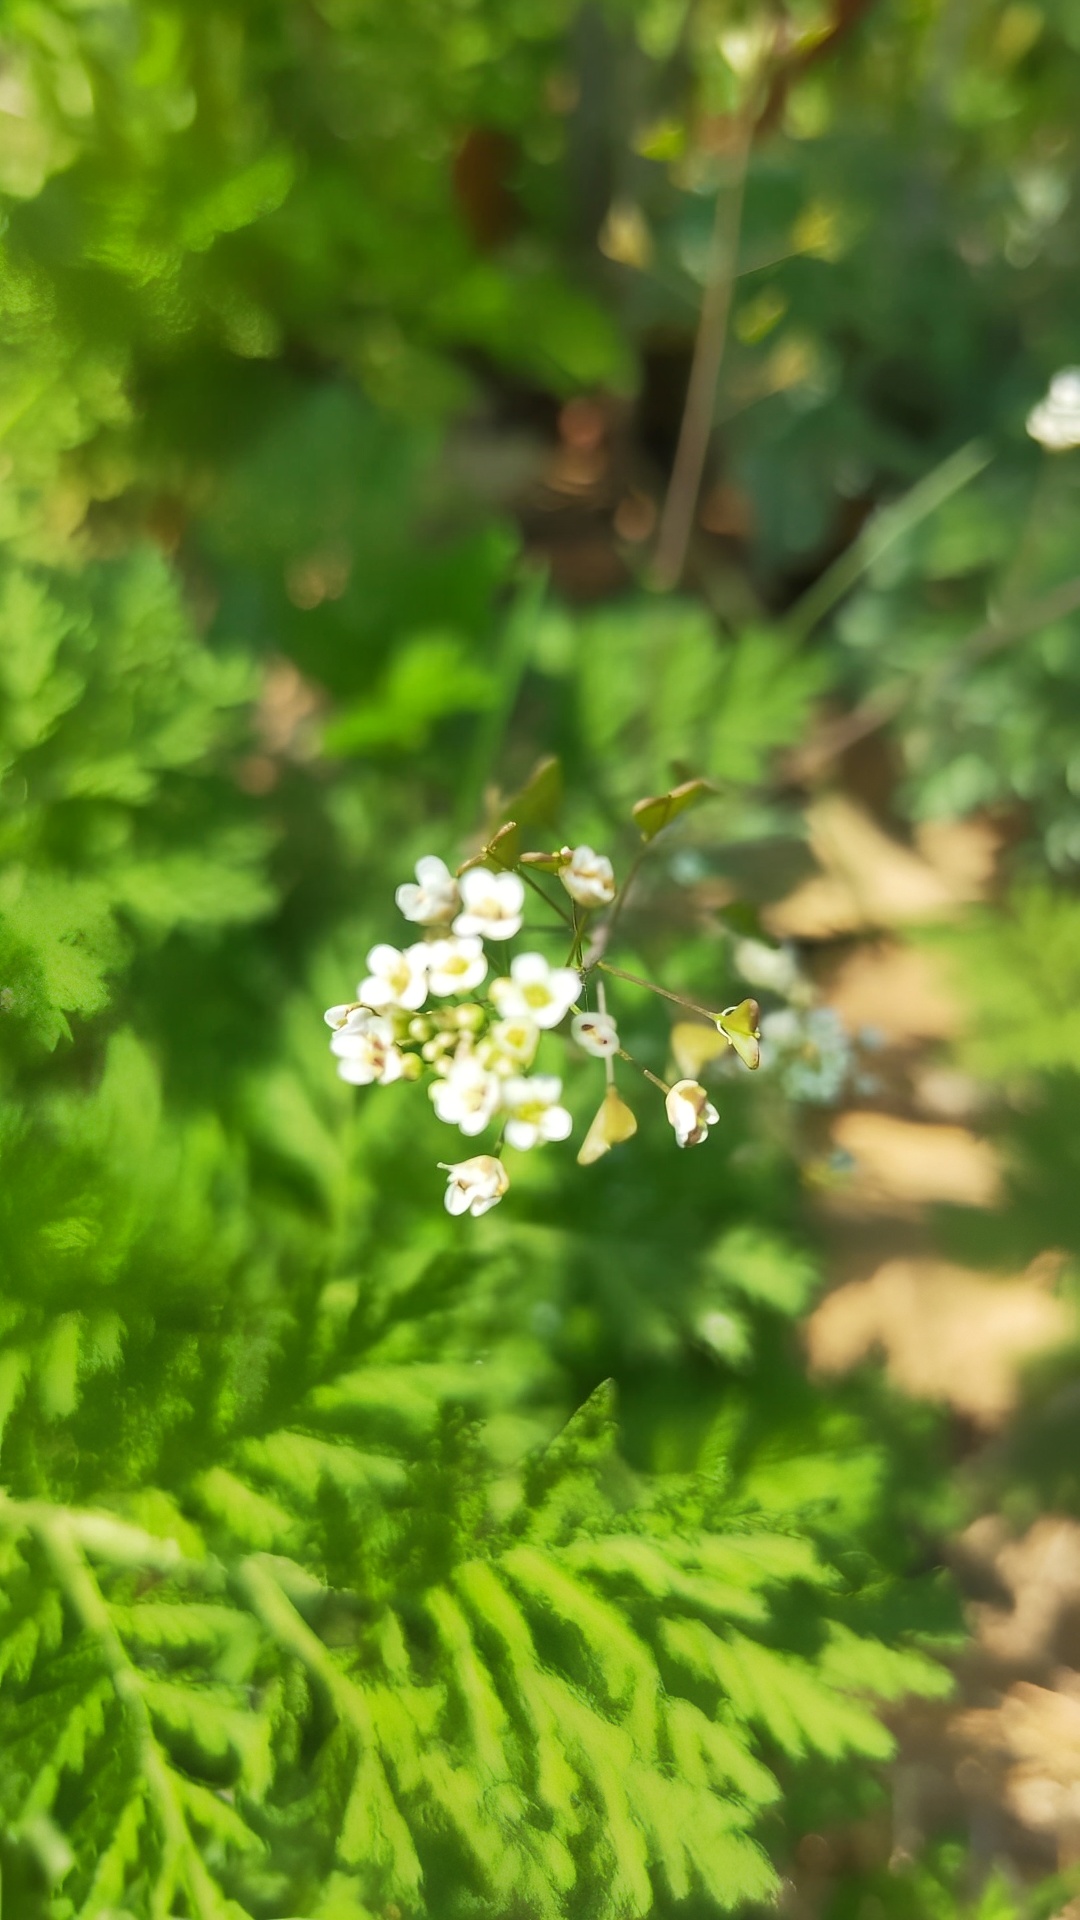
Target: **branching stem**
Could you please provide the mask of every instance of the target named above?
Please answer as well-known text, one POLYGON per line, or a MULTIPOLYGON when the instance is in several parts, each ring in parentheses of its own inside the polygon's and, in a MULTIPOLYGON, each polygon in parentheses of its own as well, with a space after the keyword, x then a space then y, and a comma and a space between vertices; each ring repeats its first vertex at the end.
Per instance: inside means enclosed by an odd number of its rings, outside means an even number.
POLYGON ((718 1018, 717 1014, 703 1007, 684 996, 615 966, 605 960, 599 960, 596 964, 598 968, 614 976, 641 987, 704 1017, 715 1025, 718 1018))
POLYGON ((667 1084, 639 1061, 625 1049, 619 1048, 619 1057, 634 1067, 647 1079, 660 1089, 666 1096, 670 1090, 667 1084))
POLYGON ((555 912, 567 925, 573 927, 575 923, 572 914, 559 903, 550 897, 527 868, 523 868, 519 866, 516 870, 525 883, 533 889, 551 910, 555 912))

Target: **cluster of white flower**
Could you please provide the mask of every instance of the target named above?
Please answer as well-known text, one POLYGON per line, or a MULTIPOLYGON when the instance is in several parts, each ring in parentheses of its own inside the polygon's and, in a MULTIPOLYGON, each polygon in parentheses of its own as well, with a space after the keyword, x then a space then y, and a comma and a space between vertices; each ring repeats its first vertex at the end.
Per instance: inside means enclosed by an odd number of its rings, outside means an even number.
MULTIPOLYGON (((520 1151, 569 1138, 573 1119, 562 1101, 562 1080, 552 1073, 530 1073, 543 1035, 573 1016, 569 1031, 582 1052, 604 1062, 608 1090, 578 1156, 585 1165, 636 1131, 636 1120, 613 1086, 614 1057, 624 1054, 615 1020, 607 1011, 601 986, 596 1011, 578 1003, 587 999, 581 951, 588 914, 616 902, 612 862, 585 845, 524 858, 559 879, 575 908, 563 913, 574 931, 569 964, 553 965, 538 951, 517 952, 494 978, 486 945, 496 945, 503 966, 506 946, 523 928, 526 890, 519 873, 471 865, 456 878, 438 856, 425 856, 416 865, 416 880, 397 887, 396 902, 406 920, 424 929, 424 937, 402 948, 382 943, 370 949, 355 1001, 332 1006, 325 1014, 340 1078, 358 1086, 429 1077, 428 1091, 436 1116, 471 1140, 497 1122, 501 1134, 495 1151, 441 1166, 448 1176, 444 1205, 451 1214, 481 1215, 498 1203, 510 1184, 500 1156, 504 1145, 520 1151)), ((681 1147, 702 1143, 718 1117, 702 1086, 686 1079, 665 1092, 667 1115, 681 1147)))

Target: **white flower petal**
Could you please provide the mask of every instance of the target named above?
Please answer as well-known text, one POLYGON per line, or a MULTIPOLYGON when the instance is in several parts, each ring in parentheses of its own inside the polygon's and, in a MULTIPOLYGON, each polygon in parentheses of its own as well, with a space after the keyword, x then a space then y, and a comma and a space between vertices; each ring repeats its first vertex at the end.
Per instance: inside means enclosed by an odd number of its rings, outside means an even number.
POLYGON ((667 1116, 675 1132, 677 1144, 682 1147, 700 1144, 707 1138, 709 1126, 717 1124, 719 1116, 701 1085, 691 1080, 682 1080, 674 1085, 667 1094, 665 1104, 667 1116))
POLYGON ((440 1163, 441 1168, 449 1175, 444 1203, 448 1212, 458 1216, 467 1211, 478 1217, 496 1205, 508 1189, 509 1180, 502 1162, 491 1155, 478 1155, 457 1164, 440 1163))
POLYGON ((605 1058, 618 1053, 620 1044, 616 1023, 611 1015, 598 1012, 580 1012, 574 1016, 571 1029, 575 1040, 585 1052, 596 1058, 605 1058))
POLYGON ((568 1111, 558 1104, 562 1088, 561 1080, 555 1076, 512 1076, 503 1083, 502 1094, 503 1105, 508 1115, 504 1129, 507 1143, 519 1150, 528 1150, 540 1142, 565 1139, 571 1131, 572 1121, 568 1111))
POLYGON ((395 900, 404 917, 417 924, 432 925, 449 922, 458 909, 460 898, 457 883, 442 860, 436 855, 423 856, 416 864, 417 883, 405 883, 396 889, 395 900))
POLYGON ((1080 445, 1080 368, 1064 368, 1052 377, 1047 395, 1029 413, 1026 424, 1028 434, 1049 451, 1065 451, 1080 445))
POLYGON ((338 1065, 338 1075, 342 1080, 354 1085, 369 1085, 374 1083, 378 1076, 375 1067, 370 1059, 340 1059, 338 1065))
POLYGON ((428 971, 427 984, 436 997, 472 992, 487 977, 488 965, 480 937, 451 935, 430 945, 426 950, 428 971))
POLYGON ((615 899, 616 888, 612 863, 606 856, 597 854, 587 845, 573 849, 569 862, 559 870, 559 877, 568 894, 581 905, 592 908, 608 905, 615 899))
POLYGON ((535 952, 528 952, 517 955, 511 962, 511 976, 515 983, 523 986, 547 981, 551 971, 549 963, 543 955, 535 952))
POLYGON ((524 1017, 498 1021, 490 1030, 482 1044, 486 1052, 486 1056, 495 1071, 506 1073, 531 1065, 537 1050, 540 1034, 535 1022, 524 1017))
POLYGON ((400 950, 386 943, 380 943, 373 947, 367 955, 367 965, 373 973, 388 977, 398 966, 402 958, 400 950))
POLYGON ((542 1029, 550 1029, 561 1021, 581 991, 581 978, 577 972, 568 968, 552 968, 541 954, 527 953, 514 957, 509 977, 492 982, 491 996, 500 1014, 507 1019, 526 1017, 542 1029))
POLYGON ((361 981, 358 988, 358 997, 370 1008, 380 1010, 394 1004, 394 992, 390 983, 379 976, 368 976, 365 980, 361 981))
POLYGON ((496 873, 473 868, 462 877, 461 890, 463 908, 453 922, 453 932, 466 936, 474 935, 493 940, 507 940, 518 932, 523 920, 524 886, 517 875, 508 872, 496 873))

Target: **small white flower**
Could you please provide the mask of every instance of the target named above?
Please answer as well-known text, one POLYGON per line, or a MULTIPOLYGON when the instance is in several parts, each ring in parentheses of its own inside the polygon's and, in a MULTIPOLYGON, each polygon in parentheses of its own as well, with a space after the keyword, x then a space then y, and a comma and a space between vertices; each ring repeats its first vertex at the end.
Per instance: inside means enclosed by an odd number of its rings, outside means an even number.
POLYGON ((616 890, 612 863, 607 857, 596 853, 590 847, 582 845, 573 849, 568 864, 560 869, 559 878, 570 896, 581 905, 592 908, 609 904, 614 900, 616 890))
POLYGON ((1048 393, 1028 414, 1026 423, 1027 433, 1049 451, 1063 451, 1080 446, 1080 367, 1064 368, 1052 377, 1048 393))
POLYGON ((474 867, 463 876, 461 882, 462 910, 453 922, 453 930, 457 935, 476 936, 491 940, 508 940, 518 932, 522 924, 525 890, 521 877, 509 872, 496 873, 474 867))
POLYGON ((343 1028, 351 1016, 357 1009, 355 1003, 341 1003, 328 1008, 324 1014, 324 1019, 327 1025, 335 1030, 343 1028))
POLYGON ((665 1104, 667 1116, 675 1131, 677 1143, 681 1148, 702 1143, 707 1137, 709 1127, 718 1123, 719 1115, 710 1102, 704 1088, 697 1081, 681 1080, 668 1091, 665 1104))
POLYGON ((544 957, 537 953, 527 953, 516 956, 511 964, 510 977, 497 979, 491 985, 491 997, 503 1019, 528 1018, 541 1029, 553 1028, 561 1021, 581 990, 581 976, 571 968, 552 968, 544 957))
POLYGON ((490 1155, 478 1155, 457 1164, 438 1163, 449 1175, 445 1197, 445 1209, 454 1216, 467 1212, 478 1218, 496 1205, 508 1189, 509 1179, 502 1162, 490 1155))
POLYGON ((480 938, 476 936, 466 937, 448 936, 430 944, 425 950, 428 970, 428 984, 433 995, 441 997, 473 991, 485 979, 488 967, 480 938))
POLYGON ((347 1021, 335 1033, 330 1043, 331 1050, 338 1059, 338 1074, 344 1080, 354 1085, 389 1084, 402 1077, 406 1066, 405 1058, 394 1043, 393 1029, 389 1021, 364 1006, 350 1011, 347 1021))
POLYGON ((449 1124, 457 1125, 463 1134, 470 1136, 480 1133, 487 1125, 499 1104, 502 1083, 467 1046, 461 1046, 445 1070, 445 1077, 432 1082, 428 1090, 439 1119, 449 1124))
POLYGON ((366 1005, 377 1010, 393 1007, 410 1011, 418 1009, 426 999, 428 990, 427 969, 428 947, 421 942, 402 951, 387 944, 375 945, 366 956, 370 973, 358 986, 358 998, 366 1005))
POLYGON ((589 1054, 595 1057, 603 1058, 616 1054, 619 1050, 620 1042, 614 1018, 605 1012, 581 1012, 574 1016, 571 1026, 574 1039, 589 1054))
POLYGON ((527 1150, 539 1143, 562 1140, 568 1137, 572 1129, 572 1120, 568 1111, 559 1104, 563 1084, 558 1077, 536 1076, 531 1078, 515 1077, 507 1079, 503 1085, 503 1104, 510 1117, 505 1124, 505 1136, 508 1144, 519 1150, 527 1150))
POLYGON ((416 864, 417 883, 405 883, 398 887, 395 894, 396 903, 406 920, 423 925, 432 925, 449 922, 458 910, 460 903, 459 885, 443 861, 438 856, 424 856, 416 864))
POLYGON ((485 1058, 495 1072, 510 1073, 528 1068, 535 1057, 539 1041, 539 1029, 534 1021, 528 1017, 520 1016, 495 1023, 481 1044, 485 1058))

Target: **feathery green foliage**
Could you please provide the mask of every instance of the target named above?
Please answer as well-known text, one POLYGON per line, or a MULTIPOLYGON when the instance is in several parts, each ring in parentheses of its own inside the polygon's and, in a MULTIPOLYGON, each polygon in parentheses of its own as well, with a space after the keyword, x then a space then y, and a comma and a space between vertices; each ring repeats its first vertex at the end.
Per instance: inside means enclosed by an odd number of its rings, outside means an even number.
POLYGON ((0 852, 0 968, 8 1026, 48 1048, 70 1032, 69 1014, 94 1015, 108 1003, 107 976, 134 943, 155 943, 177 928, 209 932, 263 915, 273 899, 264 870, 269 837, 224 779, 228 747, 239 745, 253 686, 251 666, 240 658, 216 657, 198 640, 176 584, 160 556, 145 548, 120 561, 99 563, 75 575, 7 560, 0 571, 0 778, 3 782, 0 852))
POLYGON ((5 1141, 8 1302, 3 1350, 5 1603, 0 1637, 3 1811, 9 1875, 56 1889, 42 1913, 169 1912, 178 1899, 194 1914, 328 1911, 347 1894, 367 1910, 394 1901, 438 1913, 480 1912, 639 1914, 699 1892, 722 1910, 768 1893, 774 1875, 755 1835, 759 1813, 776 1799, 779 1759, 886 1757, 892 1745, 872 1702, 948 1686, 942 1668, 848 1623, 858 1590, 815 1546, 796 1510, 766 1515, 715 1453, 694 1471, 640 1476, 619 1461, 611 1388, 599 1388, 559 1436, 508 1452, 503 1422, 540 1434, 551 1421, 550 1383, 524 1365, 510 1307, 520 1280, 494 1245, 486 1290, 465 1276, 444 1232, 411 1253, 367 1251, 365 1280, 329 1274, 297 1234, 290 1304, 252 1241, 251 1183, 219 1128, 154 1121, 156 1081, 144 1051, 120 1033, 99 1092, 58 1098, 34 1125, 8 1115, 5 1141), (800 1622, 795 1644, 782 1620, 797 1593, 800 1622))
MULTIPOLYGON (((515 1173, 516 1216, 451 1223, 430 1170, 447 1138, 391 1087, 374 1109, 328 1074, 318 1012, 357 971, 416 855, 462 847, 544 752, 560 752, 574 830, 631 857, 633 801, 700 774, 719 792, 658 840, 621 928, 632 952, 709 1005, 740 997, 722 903, 801 835, 795 796, 771 777, 825 695, 898 702, 913 815, 1021 801, 1052 864, 1075 861, 1075 607, 1040 604, 1069 583, 1075 481, 1021 441, 1022 414, 1065 354, 1076 176, 1076 31, 1066 6, 827 10, 799 0, 747 190, 715 451, 684 598, 643 593, 620 505, 662 495, 747 53, 758 12, 671 0, 357 4, 352 0, 12 0, 0 26, 0 1873, 15 1920, 661 1920, 769 1903, 799 1835, 880 1802, 892 1742, 882 1704, 945 1694, 955 1608, 933 1569, 950 1502, 932 1457, 933 1420, 870 1379, 823 1388, 808 1380, 793 1325, 820 1281, 805 1222, 796 1128, 747 1089, 724 1083, 710 1157, 676 1154, 657 1110, 581 1183, 535 1155, 515 1173), (860 546, 833 624, 783 612, 867 518, 981 435, 996 463, 981 479, 860 546), (516 559, 570 503, 603 539, 602 569, 564 576, 609 604, 573 610, 516 559), (566 398, 581 398, 619 461, 596 486, 566 398), (1040 146, 1027 95, 1036 72, 1051 126, 1040 146)), ((1071 1064, 1072 903, 1030 893, 1012 931, 991 915, 970 936, 986 1012, 971 1045, 994 1074, 1071 1064)), ((966 1911, 959 1875, 935 1869, 870 1893, 896 1913, 966 1911)), ((629 987, 620 1030, 663 1073, 670 1029, 657 1003, 629 987)), ((973 1912, 1012 1911, 996 1880, 973 1912)))

